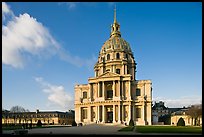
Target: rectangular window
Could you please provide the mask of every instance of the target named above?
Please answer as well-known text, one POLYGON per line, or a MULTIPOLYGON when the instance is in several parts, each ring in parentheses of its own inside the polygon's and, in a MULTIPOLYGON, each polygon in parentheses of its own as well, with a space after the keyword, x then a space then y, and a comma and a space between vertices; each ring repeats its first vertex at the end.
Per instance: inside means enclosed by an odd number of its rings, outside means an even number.
POLYGON ((87 92, 83 92, 83 98, 87 98, 87 92))
POLYGON ((113 90, 107 90, 107 98, 113 98, 113 90))
POLYGON ((140 96, 141 94, 141 92, 139 88, 137 88, 136 91, 136 96, 140 96))
POLYGON ((83 119, 87 119, 87 109, 83 109, 83 113, 82 116, 83 114, 83 119))
POLYGON ((136 108, 136 118, 141 118, 141 108, 136 108))

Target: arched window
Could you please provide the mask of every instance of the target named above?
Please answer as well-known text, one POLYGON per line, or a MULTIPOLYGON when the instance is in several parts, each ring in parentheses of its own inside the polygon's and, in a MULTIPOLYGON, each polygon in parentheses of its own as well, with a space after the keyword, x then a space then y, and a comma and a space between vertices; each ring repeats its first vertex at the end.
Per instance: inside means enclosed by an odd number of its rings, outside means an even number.
POLYGON ((116 53, 116 59, 119 59, 120 58, 120 54, 118 53, 116 53))
POLYGON ((107 60, 110 60, 110 54, 107 54, 107 60))
POLYGON ((128 67, 127 70, 127 74, 130 74, 130 71, 128 67))
POLYGON ((126 54, 126 58, 128 61, 128 54, 126 54))
POLYGON ((83 93, 83 98, 87 98, 87 92, 85 90, 83 93))

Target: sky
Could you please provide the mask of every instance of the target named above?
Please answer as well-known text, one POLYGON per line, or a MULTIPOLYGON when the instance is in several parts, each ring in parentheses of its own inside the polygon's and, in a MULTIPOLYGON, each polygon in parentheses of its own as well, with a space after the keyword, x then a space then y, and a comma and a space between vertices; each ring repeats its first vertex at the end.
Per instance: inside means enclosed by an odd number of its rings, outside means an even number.
POLYGON ((88 78, 94 77, 94 65, 96 62, 101 48, 104 42, 109 39, 114 15, 114 10, 115 4, 117 11, 117 20, 120 25, 121 37, 127 41, 130 45, 136 62, 136 80, 152 80, 152 98, 153 102, 163 101, 167 107, 179 107, 188 106, 194 104, 202 103, 202 9, 202 2, 92 2, 2 2, 2 108, 9 110, 13 106, 19 105, 31 111, 43 110, 67 111, 74 108, 74 86, 77 84, 88 84, 88 78))

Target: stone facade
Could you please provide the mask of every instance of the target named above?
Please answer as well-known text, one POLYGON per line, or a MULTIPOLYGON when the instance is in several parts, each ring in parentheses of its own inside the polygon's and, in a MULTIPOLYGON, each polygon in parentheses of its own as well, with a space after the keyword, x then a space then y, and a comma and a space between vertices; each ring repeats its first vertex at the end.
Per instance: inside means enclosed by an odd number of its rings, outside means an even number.
POLYGON ((74 112, 75 111, 71 110, 67 112, 51 111, 41 111, 37 110, 36 112, 15 112, 3 111, 2 114, 2 125, 5 124, 23 124, 27 123, 37 124, 38 120, 40 120, 43 125, 71 125, 74 120, 74 112))
MULTIPOLYGON (((191 115, 186 114, 186 112, 188 109, 187 107, 186 109, 182 109, 178 111, 172 113, 171 116, 171 125, 177 126, 177 124, 180 118, 183 118, 184 121, 186 126, 191 126, 195 125, 195 119, 190 116, 191 115)), ((197 118, 196 126, 202 126, 202 115, 197 118)))
POLYGON ((108 123, 129 124, 130 119, 133 119, 136 125, 152 125, 152 84, 151 80, 136 80, 136 65, 134 57, 129 44, 122 37, 121 39, 120 26, 116 19, 116 12, 114 12, 114 22, 111 28, 111 33, 110 37, 104 44, 101 49, 99 54, 98 59, 94 67, 95 76, 88 79, 88 84, 79 85, 75 85, 75 119, 77 123, 89 124, 92 123, 108 123))

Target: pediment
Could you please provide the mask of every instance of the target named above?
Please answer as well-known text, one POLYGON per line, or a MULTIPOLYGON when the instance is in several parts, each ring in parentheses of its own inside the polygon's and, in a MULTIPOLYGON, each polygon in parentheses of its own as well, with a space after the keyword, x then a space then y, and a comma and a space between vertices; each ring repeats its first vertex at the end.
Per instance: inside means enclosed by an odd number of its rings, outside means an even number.
POLYGON ((103 73, 103 74, 98 77, 100 78, 110 77, 121 76, 119 74, 111 72, 107 72, 103 73))

